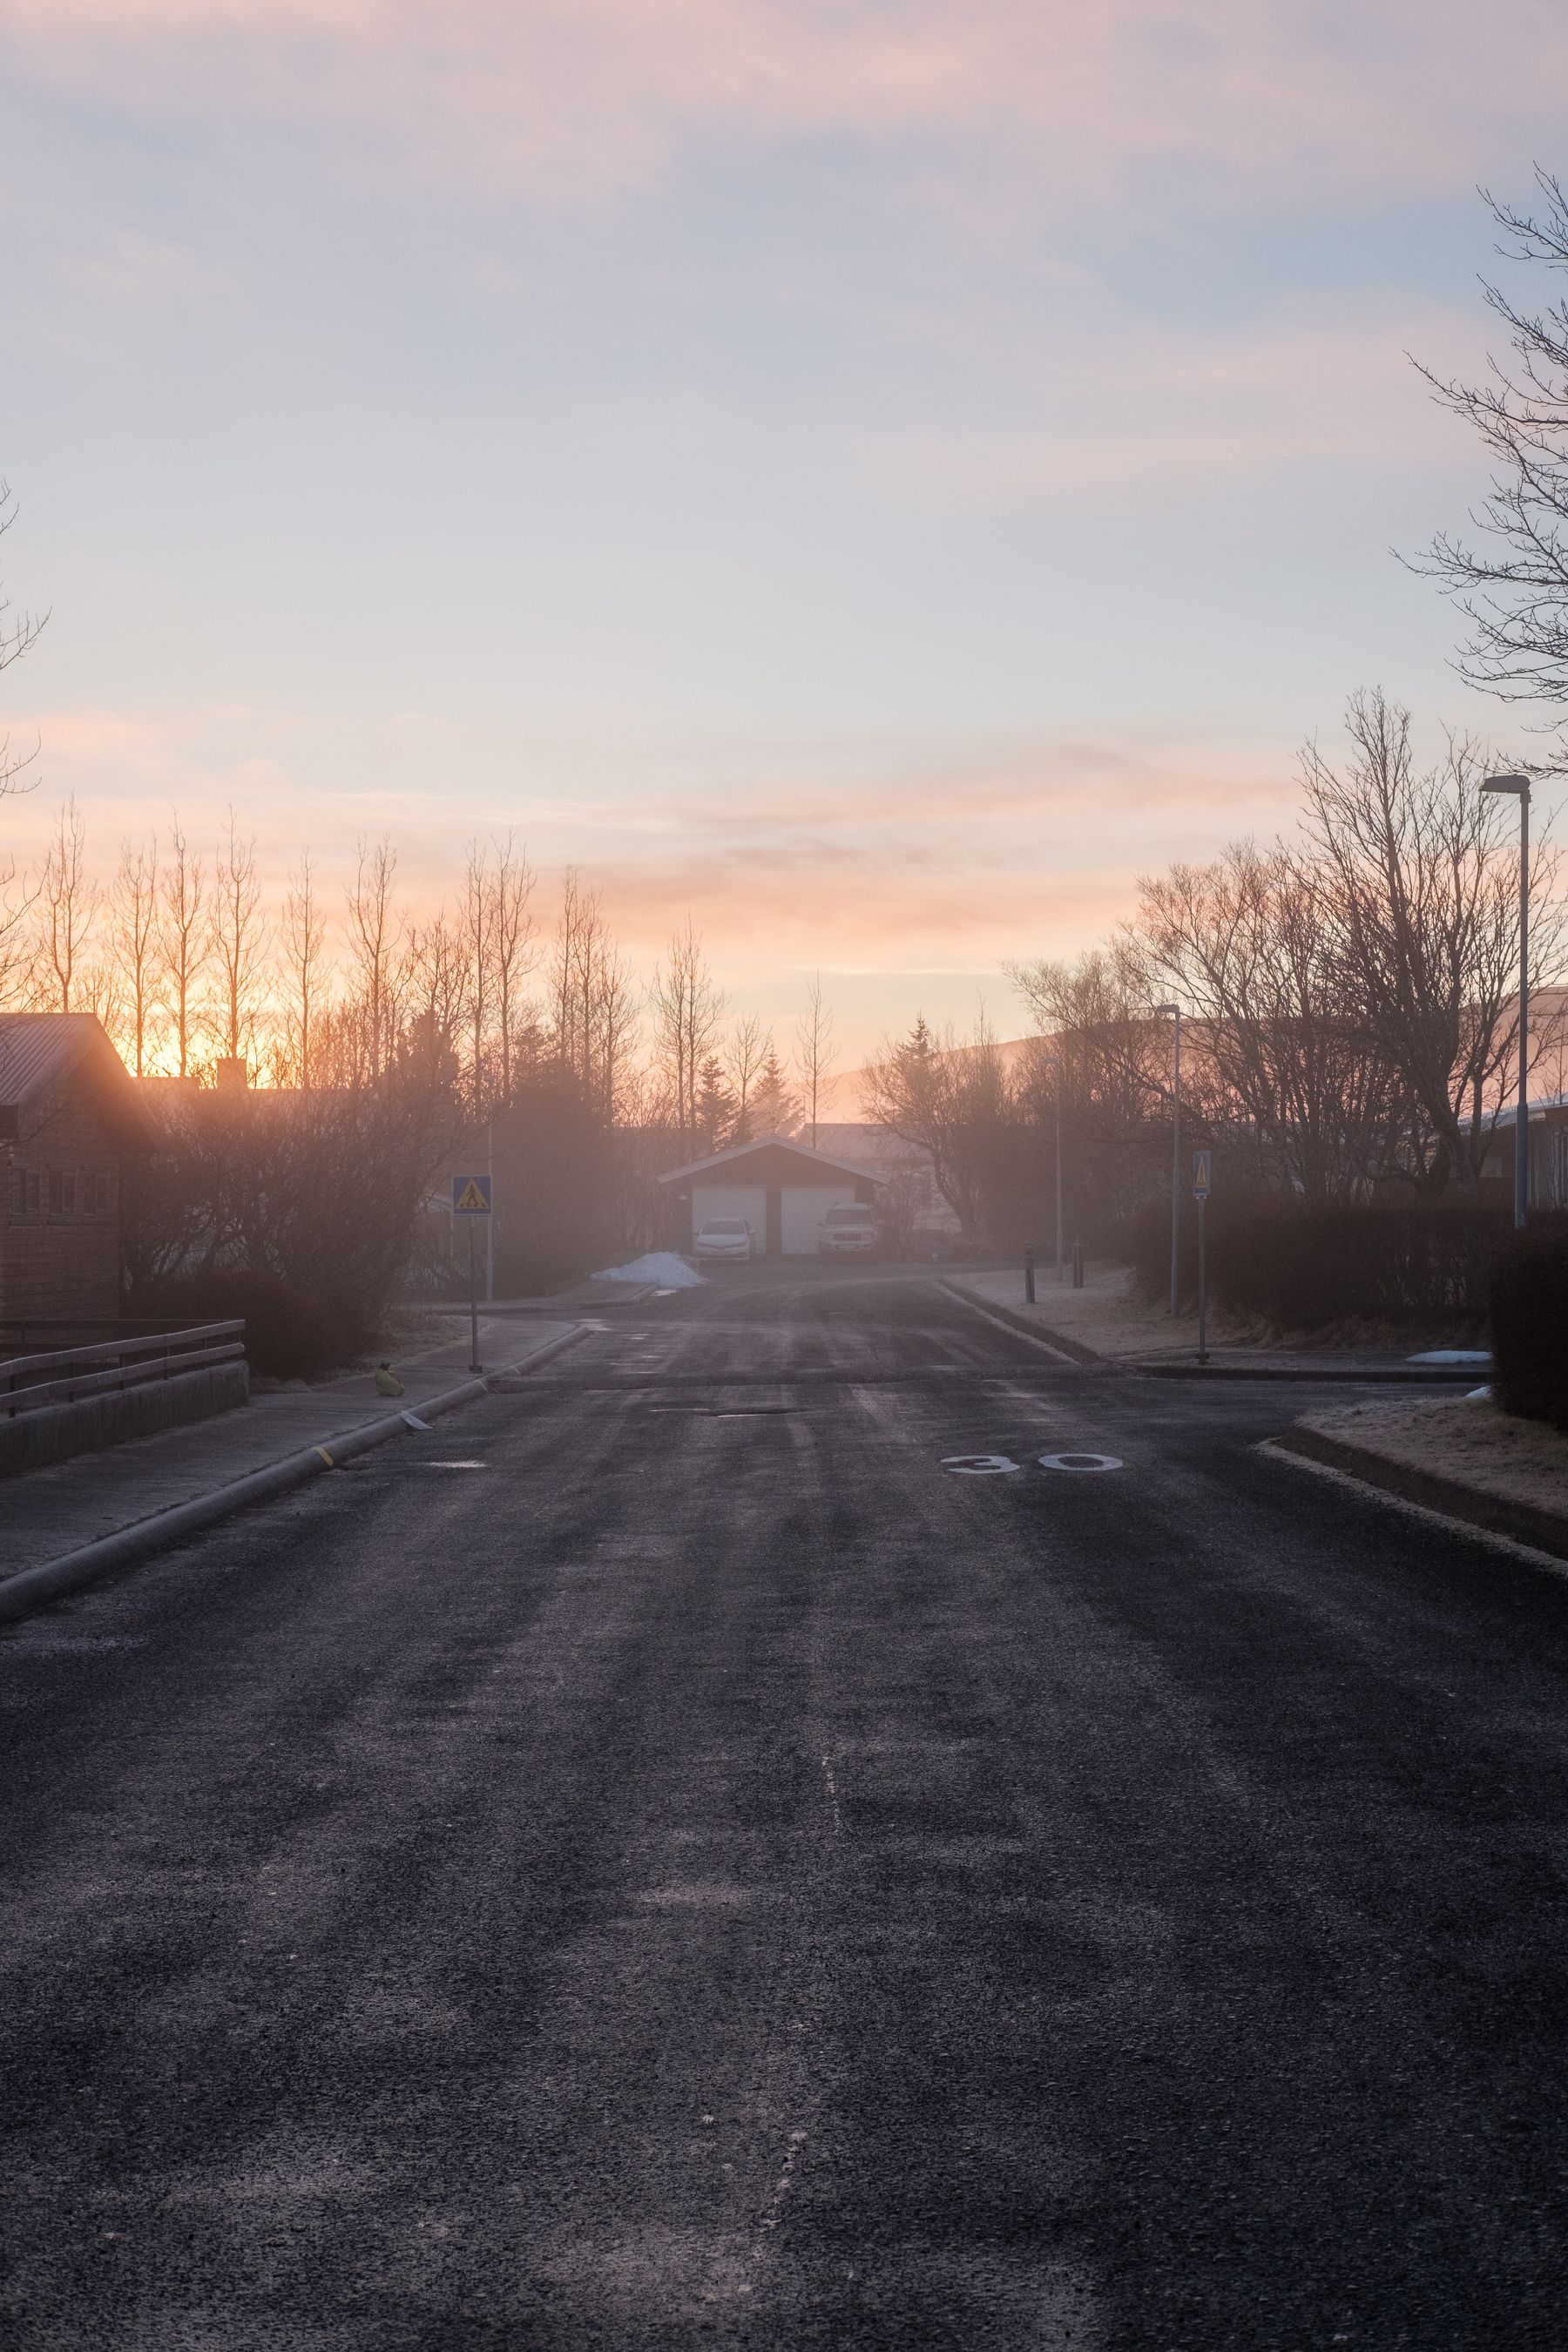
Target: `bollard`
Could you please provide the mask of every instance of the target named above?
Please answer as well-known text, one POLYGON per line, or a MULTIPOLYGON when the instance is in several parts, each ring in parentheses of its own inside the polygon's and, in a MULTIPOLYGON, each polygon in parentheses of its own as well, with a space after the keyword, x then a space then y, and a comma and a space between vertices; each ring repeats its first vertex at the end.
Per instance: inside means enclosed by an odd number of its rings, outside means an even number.
POLYGON ((1025 1248, 1025 1302, 1032 1305, 1037 1303, 1036 1284, 1036 1246, 1033 1240, 1026 1242, 1025 1248))
POLYGON ((1072 1286, 1076 1289, 1082 1289, 1085 1286, 1085 1255, 1082 1242, 1074 1242, 1072 1255, 1072 1286))

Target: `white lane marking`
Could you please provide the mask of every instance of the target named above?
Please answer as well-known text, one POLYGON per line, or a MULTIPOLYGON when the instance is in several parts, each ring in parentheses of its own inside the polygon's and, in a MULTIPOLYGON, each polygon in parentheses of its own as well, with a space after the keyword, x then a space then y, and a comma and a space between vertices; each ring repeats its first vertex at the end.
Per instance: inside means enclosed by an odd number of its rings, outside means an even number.
POLYGON ((427 1431, 431 1425, 411 1411, 405 1411, 400 1416, 408 1426, 421 1431, 427 1431))
POLYGON ((488 1466, 482 1461, 465 1459, 428 1460, 420 1465, 432 1470, 477 1471, 488 1466))
POLYGON ((835 1775, 830 1759, 825 1755, 821 1759, 831 1811, 835 1835, 842 1835, 843 1824, 835 1775))
POLYGON ((1124 1467, 1121 1458, 1084 1452, 1070 1452, 1058 1454, 1043 1454, 1037 1457, 1039 1466, 1047 1470, 1066 1472, 1106 1472, 1124 1467))
POLYGON ((999 1454, 969 1454, 944 1458, 941 1465, 956 1475, 978 1476, 1002 1475, 1018 1470, 1020 1465, 1009 1457, 999 1454))

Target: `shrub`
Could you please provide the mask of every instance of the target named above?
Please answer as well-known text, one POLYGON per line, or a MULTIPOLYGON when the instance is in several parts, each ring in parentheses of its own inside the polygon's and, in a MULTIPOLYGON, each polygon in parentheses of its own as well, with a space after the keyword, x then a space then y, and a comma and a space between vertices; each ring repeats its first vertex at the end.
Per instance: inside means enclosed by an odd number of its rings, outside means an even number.
POLYGON ((142 1303, 142 1312, 194 1325, 244 1318, 246 1356, 254 1372, 276 1379, 305 1378, 337 1366, 355 1351, 360 1337, 321 1301, 278 1276, 235 1268, 209 1267, 199 1272, 167 1277, 149 1288, 142 1303))
POLYGON ((1489 1291, 1494 1365, 1492 1383, 1495 1399, 1506 1411, 1568 1431, 1568 1214, 1543 1217, 1521 1232, 1509 1233, 1495 1251, 1490 1266, 1489 1291))

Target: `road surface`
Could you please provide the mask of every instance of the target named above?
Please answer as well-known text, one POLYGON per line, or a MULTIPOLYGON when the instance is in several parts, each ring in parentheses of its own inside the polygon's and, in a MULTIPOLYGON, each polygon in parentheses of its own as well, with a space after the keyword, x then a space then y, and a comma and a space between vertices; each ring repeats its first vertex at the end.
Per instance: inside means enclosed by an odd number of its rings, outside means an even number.
POLYGON ((1568 1585, 1493 1548, 1423 1524, 1253 1450, 1309 1401, 1292 1388, 1174 1383, 1067 1368, 931 1283, 754 1271, 636 1309, 531 1380, 0 1638, 6 1862, 0 1940, 0 2344, 76 2352, 383 2352, 383 2347, 955 2347, 976 2352, 1169 2352, 1561 2347, 1568 2336, 1563 2206, 1568 2146, 1568 1585), (1116 1456, 1113 1471, 1042 1469, 1061 1453, 1116 1456))

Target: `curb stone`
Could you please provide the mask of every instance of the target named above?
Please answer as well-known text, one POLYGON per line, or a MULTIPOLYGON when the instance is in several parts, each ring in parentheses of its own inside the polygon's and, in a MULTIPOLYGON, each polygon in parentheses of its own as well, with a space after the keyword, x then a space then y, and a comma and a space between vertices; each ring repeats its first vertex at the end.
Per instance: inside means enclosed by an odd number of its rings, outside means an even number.
POLYGON ((1016 1330, 1085 1369, 1114 1369, 1114 1360, 1058 1331, 1034 1321, 1002 1304, 980 1297, 956 1282, 939 1277, 939 1287, 973 1310, 1016 1330))
POLYGON ((1396 1463, 1348 1442, 1314 1430, 1292 1427, 1263 1444, 1261 1452, 1320 1464, 1354 1480, 1356 1484, 1435 1514, 1462 1528, 1503 1538, 1568 1563, 1568 1518, 1542 1507, 1510 1500, 1446 1477, 1396 1463))
MULTIPOLYGON (((258 1503, 270 1499, 390 1440, 410 1428, 411 1406, 297 1451, 210 1492, 153 1514, 96 1541, 0 1580, 0 1624, 16 1622, 55 1600, 88 1587, 117 1569, 131 1566, 258 1503)), ((417 1403, 417 1421, 431 1420, 490 1392, 490 1380, 528 1370, 551 1359, 589 1334, 578 1328, 489 1374, 473 1377, 417 1403)))

